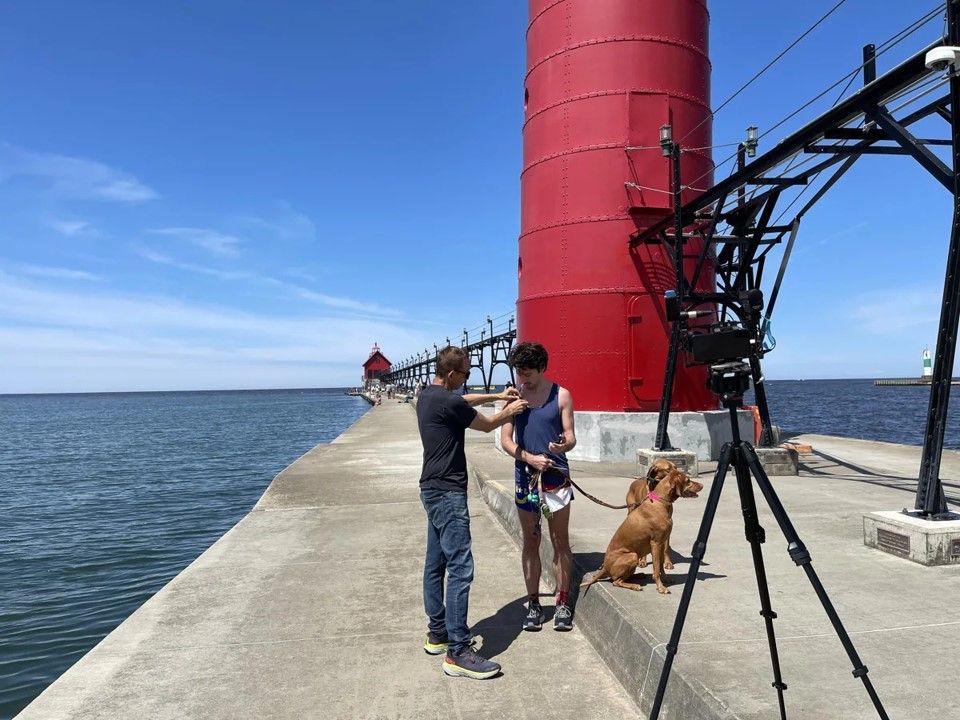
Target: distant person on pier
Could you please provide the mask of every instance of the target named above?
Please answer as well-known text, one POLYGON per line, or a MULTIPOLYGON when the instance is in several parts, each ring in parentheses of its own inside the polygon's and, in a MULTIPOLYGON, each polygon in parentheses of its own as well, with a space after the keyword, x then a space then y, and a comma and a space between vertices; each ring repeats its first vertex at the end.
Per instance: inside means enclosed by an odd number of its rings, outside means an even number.
POLYGON ((458 395, 453 392, 463 386, 470 374, 469 356, 461 347, 447 346, 439 351, 436 362, 437 374, 433 382, 422 390, 416 409, 423 450, 423 464, 420 482, 420 497, 427 515, 427 543, 423 582, 424 607, 428 618, 428 631, 424 647, 427 653, 437 655, 446 652, 442 670, 448 675, 484 679, 498 675, 501 665, 479 655, 471 646, 467 622, 469 593, 474 571, 467 497, 467 466, 464 449, 465 428, 489 432, 499 427, 528 406, 515 389, 491 395, 474 394, 458 395), (507 401, 505 407, 491 416, 476 412, 472 407, 497 400, 507 401))
POLYGON ((553 563, 558 587, 553 621, 555 630, 566 631, 572 629, 572 613, 569 602, 569 587, 573 564, 568 532, 571 502, 573 497, 566 454, 576 446, 572 395, 568 390, 546 378, 548 353, 542 344, 522 341, 511 350, 508 359, 520 385, 521 397, 529 403, 528 410, 502 425, 500 438, 503 450, 515 458, 515 500, 523 533, 522 566, 528 599, 527 613, 523 622, 523 630, 540 631, 544 618, 539 592, 541 562, 539 553, 541 516, 547 517, 554 552, 553 563))

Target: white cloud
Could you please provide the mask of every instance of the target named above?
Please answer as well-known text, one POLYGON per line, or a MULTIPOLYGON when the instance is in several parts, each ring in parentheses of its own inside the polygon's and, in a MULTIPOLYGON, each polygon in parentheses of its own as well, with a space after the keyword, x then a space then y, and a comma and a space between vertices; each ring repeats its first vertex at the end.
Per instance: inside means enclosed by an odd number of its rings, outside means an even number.
POLYGON ((56 195, 69 199, 127 203, 137 203, 159 198, 159 194, 130 174, 96 161, 51 153, 37 153, 5 144, 0 146, 0 178, 6 179, 22 176, 39 178, 49 184, 49 190, 56 195))
POLYGON ((135 250, 141 257, 155 263, 170 266, 185 271, 211 276, 230 281, 249 281, 275 288, 286 294, 334 309, 379 316, 396 318, 402 316, 401 312, 372 303, 359 301, 351 298, 339 297, 317 292, 301 286, 274 278, 246 271, 229 271, 182 261, 146 247, 135 246, 135 250))
POLYGON ((317 228, 313 221, 304 214, 294 210, 288 202, 280 202, 276 212, 273 216, 266 218, 258 216, 240 216, 235 219, 243 226, 253 231, 266 234, 274 239, 289 241, 314 241, 317 236, 317 228))
POLYGON ((232 257, 239 255, 239 247, 242 241, 237 237, 212 230, 200 228, 180 227, 170 227, 148 230, 151 234, 177 238, 204 249, 217 256, 232 257))
POLYGON ((134 250, 138 255, 154 263, 174 267, 181 270, 215 277, 226 280, 235 280, 256 279, 253 274, 242 271, 230 271, 181 261, 173 257, 156 251, 148 247, 135 245, 134 250))
POLYGON ((303 270, 304 269, 293 267, 295 268, 290 268, 284 271, 284 274, 288 276, 309 282, 317 282, 317 277, 303 270))
POLYGON ((849 317, 860 323, 861 328, 870 333, 881 335, 897 335, 905 329, 938 324, 943 291, 929 287, 906 286, 898 288, 892 287, 882 291, 863 294, 853 299, 849 317))
POLYGON ((816 249, 855 234, 862 234, 863 229, 870 225, 869 221, 864 220, 839 229, 834 229, 820 236, 813 233, 811 238, 798 241, 798 247, 795 252, 799 255, 806 254, 807 251, 820 252, 816 249))
POLYGON ((403 315, 399 311, 381 306, 374 303, 366 303, 347 298, 331 296, 294 285, 275 281, 291 290, 298 296, 304 299, 330 307, 384 316, 397 317, 403 315))
MULTIPOLYGON (((301 344, 304 338, 311 338, 311 345, 316 342, 315 338, 325 338, 332 346, 319 355, 325 356, 340 346, 369 333, 375 336, 381 331, 392 334, 400 329, 376 318, 347 318, 319 317, 297 318, 267 316, 221 307, 187 303, 174 298, 130 295, 82 293, 36 286, 22 282, 0 272, 0 317, 40 325, 80 328, 193 331, 229 336, 272 339, 281 338, 301 344)), ((364 338, 361 345, 368 346, 371 342, 364 338)))
POLYGON ((354 384, 374 340, 389 354, 401 356, 406 348, 426 346, 433 337, 383 319, 314 316, 292 317, 246 312, 222 307, 189 303, 166 297, 68 291, 58 288, 39 286, 0 271, 0 392, 31 392, 97 390, 219 388, 228 387, 286 387, 354 384))
POLYGON ((0 358, 0 392, 89 392, 104 391, 346 386, 358 383, 362 359, 352 358, 348 361, 318 362, 308 349, 288 353, 282 348, 257 352, 222 350, 210 345, 171 341, 163 338, 126 337, 119 334, 56 329, 0 327, 0 346, 7 350, 0 358))
POLYGON ((56 267, 42 266, 30 264, 20 264, 16 266, 21 272, 32 276, 57 279, 72 280, 97 281, 101 280, 100 277, 85 271, 56 267))
POLYGON ((61 220, 53 218, 46 221, 46 224, 60 234, 70 237, 81 235, 94 235, 98 233, 89 222, 81 220, 61 220))

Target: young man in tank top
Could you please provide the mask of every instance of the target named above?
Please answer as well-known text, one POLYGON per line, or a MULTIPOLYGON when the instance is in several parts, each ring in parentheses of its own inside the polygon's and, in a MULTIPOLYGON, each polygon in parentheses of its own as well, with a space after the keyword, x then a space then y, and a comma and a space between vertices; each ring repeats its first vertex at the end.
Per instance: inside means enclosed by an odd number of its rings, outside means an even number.
POLYGON ((523 532, 522 566, 528 599, 527 613, 523 622, 523 630, 534 631, 541 629, 544 617, 539 598, 539 585, 541 572, 540 541, 541 512, 548 518, 549 531, 554 551, 553 562, 557 585, 554 630, 564 631, 572 629, 572 615, 568 594, 573 561, 568 534, 570 503, 573 497, 566 454, 576 446, 572 397, 570 392, 544 376, 548 359, 547 350, 540 343, 522 342, 511 350, 508 362, 515 372, 522 397, 530 405, 526 411, 507 421, 501 428, 501 444, 505 452, 515 458, 515 499, 523 532))
POLYGON ((474 566, 471 548, 470 520, 467 505, 467 466, 464 449, 465 428, 490 432, 527 407, 527 402, 518 398, 519 392, 511 387, 496 395, 458 395, 453 392, 463 386, 469 377, 471 367, 468 355, 462 348, 447 346, 437 353, 437 377, 421 391, 417 406, 418 425, 423 446, 423 464, 420 482, 420 497, 427 516, 427 543, 423 579, 424 606, 428 619, 428 631, 423 650, 432 655, 446 653, 442 669, 446 675, 485 679, 500 673, 500 665, 476 653, 471 646, 467 620, 470 583, 473 579, 474 566), (508 404, 494 415, 488 416, 474 410, 473 406, 504 399, 508 404))

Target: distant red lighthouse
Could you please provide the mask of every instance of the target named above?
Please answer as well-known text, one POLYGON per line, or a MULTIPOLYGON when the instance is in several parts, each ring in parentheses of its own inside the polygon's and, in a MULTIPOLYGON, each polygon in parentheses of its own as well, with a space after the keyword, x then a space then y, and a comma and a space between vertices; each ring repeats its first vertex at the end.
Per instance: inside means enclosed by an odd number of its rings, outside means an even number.
POLYGON ((366 384, 381 377, 389 372, 392 364, 382 353, 378 345, 375 342, 368 358, 363 364, 363 382, 366 384))

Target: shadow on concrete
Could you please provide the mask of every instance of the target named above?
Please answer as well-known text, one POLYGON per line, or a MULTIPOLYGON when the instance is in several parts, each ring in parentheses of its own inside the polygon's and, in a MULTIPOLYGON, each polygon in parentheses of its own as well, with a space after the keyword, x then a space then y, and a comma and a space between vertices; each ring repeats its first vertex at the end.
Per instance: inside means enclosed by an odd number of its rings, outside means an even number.
MULTIPOLYGON (((814 476, 823 476, 835 479, 872 485, 915 494, 919 478, 894 475, 882 475, 857 464, 847 462, 823 452, 814 450, 813 454, 817 457, 861 475, 865 475, 870 477, 857 477, 857 475, 839 475, 826 469, 808 464, 801 461, 800 469, 804 472, 814 476)), ((953 504, 960 504, 960 495, 948 491, 960 489, 960 485, 941 480, 947 500, 953 504)))
MULTIPOLYGON (((677 573, 673 573, 667 576, 671 580, 665 584, 672 585, 683 585, 686 581, 688 573, 679 574, 677 573)), ((722 579, 728 577, 724 574, 718 574, 700 571, 697 574, 697 580, 700 581, 716 579, 722 579)))
MULTIPOLYGON (((874 471, 862 465, 846 461, 819 450, 814 450, 812 454, 838 467, 842 467, 855 473, 875 477, 881 477, 896 478, 897 476, 889 475, 874 471)), ((805 468, 814 474, 826 474, 825 470, 815 468, 804 463, 805 468)), ((901 477, 896 479, 902 479, 907 480, 912 478, 901 477)))
POLYGON ((586 576, 592 576, 602 565, 604 557, 604 553, 600 552, 573 552, 574 563, 573 570, 571 574, 570 595, 571 608, 575 611, 576 607, 576 603, 579 596, 578 590, 580 585, 584 580, 586 576))
POLYGON ((522 631, 522 624, 525 614, 525 607, 526 597, 521 597, 503 606, 492 615, 474 624, 471 629, 472 634, 482 636, 483 642, 480 651, 484 656, 491 659, 508 649, 522 631))
MULTIPOLYGON (((592 576, 602 565, 604 553, 592 552, 588 553, 574 553, 574 569, 571 585, 572 590, 577 590, 585 577, 592 576)), ((643 585, 654 585, 652 577, 652 567, 648 555, 646 568, 639 568, 627 581, 643 585)), ((664 571, 664 582, 669 586, 683 585, 686 581, 688 572, 679 572, 675 571, 664 571)), ((685 556, 670 548, 671 561, 676 565, 691 563, 691 557, 685 556)), ((721 579, 728 576, 706 572, 701 570, 697 574, 697 580, 704 580, 721 579)), ((580 594, 576 592, 571 592, 571 607, 575 610, 577 600, 580 594)), ((701 562, 701 568, 710 566, 708 562, 701 562)), ((605 578, 602 582, 610 582, 605 578)), ((590 592, 588 587, 585 592, 590 592)))
MULTIPOLYGON (((663 575, 664 583, 670 587, 683 586, 687 579, 690 570, 683 572, 677 572, 676 569, 672 571, 664 570, 663 575)), ((647 567, 639 570, 627 581, 645 585, 655 585, 652 576, 652 566, 648 563, 647 567)), ((706 572, 700 570, 697 574, 697 580, 701 581, 726 578, 726 575, 706 572)), ((678 561, 675 558, 676 554, 671 550, 671 559, 676 565, 678 561)), ((683 562, 690 563, 690 558, 683 558, 683 562)), ((701 568, 708 563, 702 562, 701 568)))

